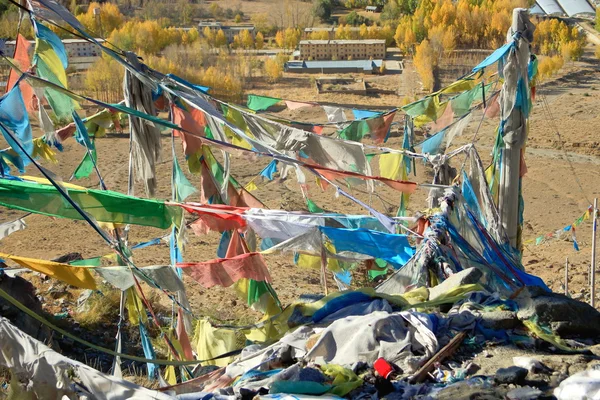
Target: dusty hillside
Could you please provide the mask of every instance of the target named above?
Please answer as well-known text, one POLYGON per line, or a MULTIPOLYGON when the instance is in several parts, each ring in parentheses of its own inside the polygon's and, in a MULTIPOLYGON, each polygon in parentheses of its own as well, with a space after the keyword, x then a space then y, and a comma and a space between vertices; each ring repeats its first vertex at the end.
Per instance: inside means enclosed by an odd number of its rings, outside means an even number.
MULTIPOLYGON (((525 240, 531 239, 569 225, 583 213, 595 196, 600 196, 600 134, 595 130, 600 123, 597 111, 600 106, 600 90, 599 65, 590 47, 582 61, 567 65, 558 77, 539 86, 532 116, 527 152, 528 172, 524 179, 525 219, 525 240), (549 112, 544 111, 543 102, 549 107, 549 112)), ((40 216, 27 216, 27 230, 13 234, 2 241, 2 252, 24 256, 49 259, 71 252, 79 252, 86 258, 108 254, 112 251, 85 222, 56 219, 40 216)), ((591 223, 585 222, 576 232, 581 251, 576 252, 570 241, 552 240, 537 246, 527 245, 522 259, 528 271, 543 278, 554 291, 562 291, 564 257, 569 257, 571 268, 570 291, 579 297, 586 290, 590 253, 591 223)), ((403 96, 368 97, 364 96, 317 95, 309 78, 288 77, 283 83, 273 86, 257 85, 253 93, 296 99, 344 104, 350 107, 385 109, 399 106, 403 96)), ((205 290, 192 280, 185 278, 193 310, 197 316, 210 315, 222 321, 253 321, 258 315, 247 309, 231 290, 219 288, 205 290)), ((304 293, 321 292, 318 271, 301 269, 295 266, 290 257, 268 256, 267 260, 274 280, 274 287, 285 305, 304 293)), ((126 192, 127 176, 128 138, 124 135, 111 134, 97 141, 99 165, 109 190, 126 192)), ((305 207, 297 184, 293 178, 283 182, 258 182, 259 189, 254 194, 272 209, 301 210, 305 207)), ((457 145, 469 142, 474 137, 483 160, 489 160, 497 120, 484 122, 475 136, 480 117, 477 113, 457 145)), ((195 236, 190 232, 184 257, 186 261, 204 261, 216 257, 217 235, 195 236)), ((355 204, 343 198, 336 198, 332 190, 323 192, 311 182, 310 197, 324 209, 345 213, 366 213, 355 204)), ((67 181, 83 155, 81 147, 73 140, 65 144, 65 151, 58 155, 58 164, 43 164, 67 181)), ((252 180, 269 161, 264 159, 236 156, 233 161, 233 176, 244 184, 252 180)), ((165 131, 163 141, 163 157, 160 165, 158 198, 170 199, 171 154, 169 133, 165 131)), ((394 212, 398 201, 397 193, 386 187, 380 187, 376 198, 352 189, 352 194, 380 210, 394 212)), ((134 252, 134 260, 139 266, 167 263, 169 255, 166 243, 134 252)), ((143 227, 132 227, 130 238, 132 243, 142 242, 168 233, 143 227)), ((321 121, 326 117, 319 109, 280 112, 283 115, 306 121, 321 121)), ((425 206, 426 190, 419 189, 411 199, 410 210, 416 211, 425 206)), ((397 80, 399 87, 407 87, 414 78, 414 73, 409 70, 403 75, 390 78, 392 83, 397 80)), ((431 170, 418 164, 416 182, 427 182, 431 177, 431 170)), ((0 209, 0 222, 10 221, 21 216, 22 212, 0 209)), ((90 178, 75 183, 88 187, 97 187, 97 178, 90 178)), ((400 147, 400 139, 392 138, 386 146, 400 147)), ((185 164, 179 144, 177 154, 181 166, 185 164)), ((65 304, 67 309, 73 309, 75 296, 65 304)), ((364 282, 364 277, 355 272, 355 282, 364 282)), ((46 304, 51 311, 56 311, 56 302, 46 304)), ((43 294, 51 283, 47 282, 39 290, 43 294)), ((192 183, 198 183, 198 178, 187 174, 192 183)), ((143 195, 142 187, 138 185, 136 194, 143 195)), ((189 200, 198 200, 194 194, 189 200)), ((31 167, 29 173, 37 175, 31 167)))

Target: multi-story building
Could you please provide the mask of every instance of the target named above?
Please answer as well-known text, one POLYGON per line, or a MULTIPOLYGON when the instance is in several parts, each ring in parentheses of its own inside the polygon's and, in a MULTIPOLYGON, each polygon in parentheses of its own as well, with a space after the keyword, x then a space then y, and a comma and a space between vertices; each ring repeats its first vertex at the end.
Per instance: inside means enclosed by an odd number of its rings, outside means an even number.
MULTIPOLYGON (((102 51, 99 46, 89 41, 82 39, 63 39, 62 41, 66 50, 70 66, 78 70, 86 70, 102 55, 102 51)), ((5 41, 3 51, 7 56, 12 57, 15 50, 15 40, 5 41)), ((102 44, 105 40, 97 37, 95 40, 102 44)), ((32 48, 35 46, 35 42, 31 40, 29 42, 32 48)))
MULTIPOLYGON (((81 39, 63 39, 62 41, 69 58, 80 57, 100 57, 102 52, 99 46, 87 40, 81 39)), ((7 55, 11 56, 14 52, 16 43, 13 39, 9 41, 5 42, 5 50, 7 55)), ((97 38, 96 41, 103 44, 104 39, 97 38)), ((34 41, 30 40, 31 47, 35 45, 34 41)))
POLYGON ((256 30, 254 25, 249 24, 235 25, 224 25, 219 22, 211 21, 203 21, 198 24, 198 28, 201 34, 207 26, 211 31, 215 32, 222 30, 226 38, 228 43, 232 43, 234 39, 240 32, 245 30, 250 32, 253 38, 254 38, 256 34, 256 30))
POLYGON ((385 59, 386 47, 385 40, 381 39, 370 39, 368 40, 304 40, 299 43, 300 58, 306 60, 354 60, 385 59))

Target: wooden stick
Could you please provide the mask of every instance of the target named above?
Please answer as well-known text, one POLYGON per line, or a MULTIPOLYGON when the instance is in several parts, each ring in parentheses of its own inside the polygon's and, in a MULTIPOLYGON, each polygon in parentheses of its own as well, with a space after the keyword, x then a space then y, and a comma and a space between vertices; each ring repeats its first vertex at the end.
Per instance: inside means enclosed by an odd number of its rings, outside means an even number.
POLYGON ((591 284, 590 303, 592 307, 595 307, 595 270, 596 248, 596 238, 597 216, 598 211, 597 204, 597 198, 594 199, 593 216, 592 243, 591 269, 591 284))
POLYGON ((568 286, 568 272, 569 264, 568 257, 566 258, 565 267, 565 282, 564 284, 565 296, 567 296, 569 295, 568 286))
POLYGON ((326 250, 324 245, 322 245, 321 250, 321 276, 322 284, 324 288, 325 295, 327 296, 328 294, 328 289, 326 272, 327 268, 327 261, 326 250))
POLYGON ((426 362, 415 374, 410 380, 411 383, 419 383, 424 381, 427 377, 430 371, 432 371, 435 365, 436 364, 441 362, 454 353, 458 348, 464 339, 467 335, 467 331, 462 331, 453 338, 452 338, 448 344, 426 362))

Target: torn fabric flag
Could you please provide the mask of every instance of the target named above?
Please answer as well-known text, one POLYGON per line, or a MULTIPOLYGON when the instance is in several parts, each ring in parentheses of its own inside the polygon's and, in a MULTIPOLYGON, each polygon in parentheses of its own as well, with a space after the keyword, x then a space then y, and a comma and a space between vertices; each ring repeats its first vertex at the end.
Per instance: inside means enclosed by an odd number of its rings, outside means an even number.
POLYGON ((209 288, 217 285, 225 287, 229 287, 242 278, 252 279, 256 281, 264 281, 271 282, 271 278, 269 272, 262 256, 260 253, 247 253, 232 258, 224 259, 217 259, 200 263, 177 263, 176 266, 183 269, 183 271, 206 288, 209 288))
POLYGON ((265 96, 261 96, 249 94, 247 101, 247 106, 250 110, 257 111, 262 111, 266 110, 270 107, 282 101, 282 99, 265 96))

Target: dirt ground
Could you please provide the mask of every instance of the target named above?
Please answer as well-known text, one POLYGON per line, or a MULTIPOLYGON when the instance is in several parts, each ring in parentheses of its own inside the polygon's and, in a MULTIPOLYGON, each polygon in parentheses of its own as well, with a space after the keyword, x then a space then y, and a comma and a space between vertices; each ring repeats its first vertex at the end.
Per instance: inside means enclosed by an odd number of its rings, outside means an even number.
MULTIPOLYGON (((538 87, 537 96, 531 118, 526 157, 528 171, 523 182, 525 206, 525 241, 558 230, 575 221, 600 194, 600 137, 595 128, 599 123, 600 91, 599 62, 593 56, 593 49, 589 48, 581 61, 567 65, 558 77, 538 87), (549 108, 550 112, 544 112, 544 102, 549 108)), ((34 258, 49 259, 71 252, 79 252, 86 258, 108 254, 112 251, 85 222, 31 215, 25 218, 28 228, 2 240, 1 252, 34 258)), ((527 271, 541 277, 555 291, 563 291, 565 257, 570 259, 569 291, 576 297, 588 296, 587 286, 591 249, 591 224, 588 220, 576 230, 580 251, 574 251, 572 242, 564 239, 552 239, 540 245, 527 245, 522 260, 527 271)), ((388 109, 399 106, 405 95, 414 96, 418 85, 414 71, 407 70, 403 75, 384 77, 406 91, 397 96, 317 95, 309 76, 287 76, 282 83, 275 85, 257 84, 252 93, 303 101, 315 101, 369 109, 388 109)), ((190 303, 196 316, 210 316, 220 321, 245 323, 255 321, 260 315, 248 309, 232 290, 218 287, 207 290, 185 276, 190 303)), ((298 268, 288 256, 267 256, 267 260, 274 282, 273 286, 285 306, 304 293, 322 293, 318 271, 298 268)), ((124 134, 110 134, 97 140, 98 163, 108 189, 126 193, 129 139, 124 134)), ((271 209, 304 210, 305 205, 294 177, 285 182, 256 180, 259 189, 252 193, 271 209)), ((480 115, 476 113, 464 135, 456 141, 457 146, 471 141, 473 137, 485 164, 489 161, 497 120, 485 121, 477 132, 480 115)), ((184 257, 185 261, 198 262, 215 258, 219 236, 214 234, 198 237, 189 231, 184 257)), ((309 196, 322 208, 335 212, 365 214, 364 210, 344 198, 336 198, 332 189, 322 192, 312 181, 309 196)), ((65 151, 58 155, 58 164, 41 163, 65 180, 69 178, 83 156, 82 148, 73 139, 64 143, 65 151)), ((165 131, 163 141, 163 158, 157 168, 159 186, 156 198, 170 200, 171 153, 169 132, 165 131)), ((237 155, 232 162, 232 175, 244 185, 253 179, 269 160, 237 155)), ((380 210, 394 213, 399 201, 398 193, 387 187, 378 187, 376 198, 352 188, 351 194, 380 210)), ((169 261, 168 246, 164 243, 134 252, 134 260, 138 266, 165 264, 169 261)), ((324 121, 326 116, 318 107, 294 111, 282 110, 275 113, 302 121, 324 121)), ((142 242, 169 233, 146 227, 133 227, 130 234, 131 243, 142 242)), ((426 189, 418 189, 411 199, 410 210, 414 212, 425 207, 426 189)), ((410 178, 418 183, 431 180, 431 170, 418 163, 416 176, 410 178)), ((23 215, 20 211, 0 209, 0 222, 11 221, 23 215)), ((93 176, 75 183, 97 189, 97 179, 93 176)), ((402 140, 393 136, 385 146, 399 148, 402 140)), ((176 151, 180 163, 187 174, 181 147, 177 144, 176 151)), ((187 173, 190 182, 198 184, 198 178, 187 173)), ((363 282, 365 278, 355 272, 355 282, 363 282)), ((144 195, 142 187, 138 183, 135 194, 144 195)), ((39 175, 30 166, 28 174, 39 175)), ((75 296, 68 307, 74 308, 75 296)), ((199 200, 196 193, 189 200, 199 200)), ((461 160, 456 160, 454 165, 460 167, 461 160)), ((379 171, 374 161, 374 174, 379 171)))

